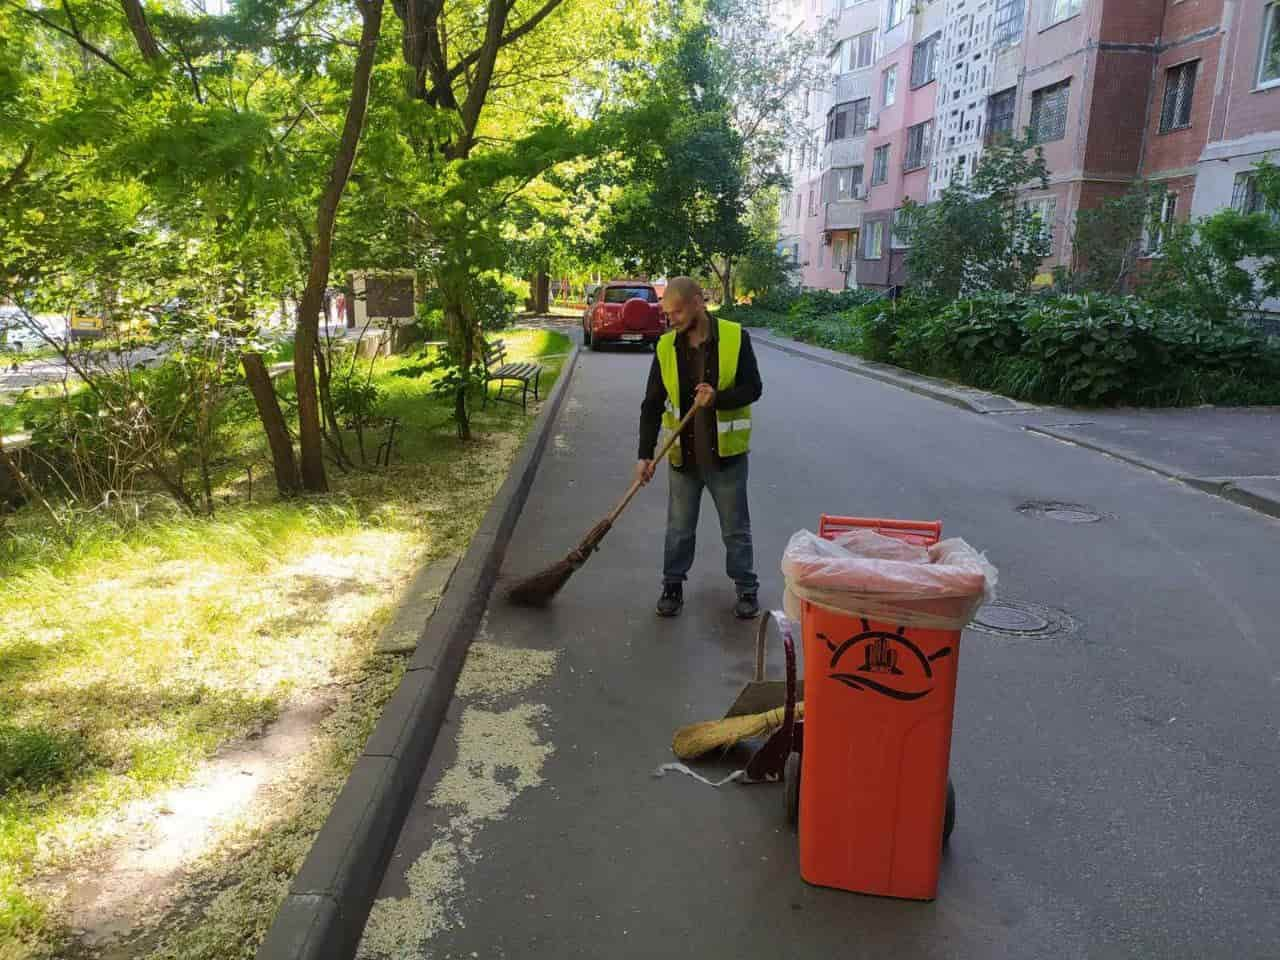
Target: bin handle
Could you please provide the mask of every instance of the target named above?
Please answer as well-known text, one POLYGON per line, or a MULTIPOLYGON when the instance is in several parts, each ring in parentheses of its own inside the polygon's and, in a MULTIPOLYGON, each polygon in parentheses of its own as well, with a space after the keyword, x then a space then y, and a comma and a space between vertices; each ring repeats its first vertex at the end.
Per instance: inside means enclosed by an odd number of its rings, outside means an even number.
POLYGON ((760 616, 756 639, 756 656, 754 681, 759 682, 765 681, 766 649, 768 623, 772 619, 772 615, 760 616))

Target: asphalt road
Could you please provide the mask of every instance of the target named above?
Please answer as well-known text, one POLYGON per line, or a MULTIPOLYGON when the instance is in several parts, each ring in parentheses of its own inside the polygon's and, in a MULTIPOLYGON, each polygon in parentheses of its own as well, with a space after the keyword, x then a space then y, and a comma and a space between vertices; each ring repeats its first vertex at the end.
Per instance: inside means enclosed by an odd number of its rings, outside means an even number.
MULTIPOLYGON (((365 945, 367 954, 421 957, 970 958, 1264 958, 1280 951, 1280 523, 1104 456, 1024 431, 1008 417, 976 415, 764 347, 758 349, 766 393, 755 414, 752 503, 763 603, 778 605, 782 587, 778 563, 788 536, 829 512, 935 520, 986 552, 1000 570, 1002 599, 1052 608, 1059 632, 1040 638, 964 633, 951 771, 959 794, 958 820, 935 903, 906 903, 808 887, 798 876, 795 835, 783 824, 780 787, 731 785, 715 790, 677 774, 655 779, 677 725, 721 715, 751 672, 752 627, 734 621, 713 510, 707 501, 684 617, 656 620, 666 481, 644 493, 549 611, 530 613, 493 602, 481 642, 513 650, 559 651, 555 667, 539 681, 533 653, 488 660, 503 681, 461 689, 386 877, 365 945), (1065 502, 1105 515, 1099 523, 1069 523, 1018 508, 1030 501, 1065 502)), ((636 421, 649 355, 585 354, 503 570, 509 579, 558 559, 625 489, 635 457, 636 421)), ((732 757, 706 772, 733 769, 732 757)))

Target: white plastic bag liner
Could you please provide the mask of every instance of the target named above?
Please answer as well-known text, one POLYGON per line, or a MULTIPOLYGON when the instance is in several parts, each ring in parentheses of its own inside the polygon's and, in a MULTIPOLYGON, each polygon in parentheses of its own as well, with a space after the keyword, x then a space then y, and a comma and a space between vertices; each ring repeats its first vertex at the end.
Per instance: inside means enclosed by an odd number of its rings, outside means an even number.
POLYGON ((791 618, 799 620, 801 599, 833 611, 896 625, 942 630, 963 630, 981 605, 994 597, 999 574, 983 555, 961 539, 948 539, 928 548, 914 546, 868 531, 844 535, 830 542, 807 530, 794 533, 783 555, 782 571, 786 579, 785 609, 791 618))

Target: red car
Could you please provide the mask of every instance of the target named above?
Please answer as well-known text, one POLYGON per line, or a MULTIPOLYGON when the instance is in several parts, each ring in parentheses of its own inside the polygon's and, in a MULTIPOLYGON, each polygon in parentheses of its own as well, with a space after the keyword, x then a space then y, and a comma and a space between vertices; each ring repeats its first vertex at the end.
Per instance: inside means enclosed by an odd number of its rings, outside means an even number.
POLYGON ((667 319, 661 308, 659 296, 654 286, 648 282, 614 281, 605 284, 592 294, 583 317, 583 342, 593 350, 597 350, 607 343, 637 343, 654 344, 668 329, 667 319))

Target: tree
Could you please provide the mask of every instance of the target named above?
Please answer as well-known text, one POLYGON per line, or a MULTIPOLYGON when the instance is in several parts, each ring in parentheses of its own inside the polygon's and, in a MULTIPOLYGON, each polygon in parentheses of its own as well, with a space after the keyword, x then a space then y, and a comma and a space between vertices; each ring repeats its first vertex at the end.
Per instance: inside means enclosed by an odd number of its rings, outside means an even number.
POLYGON ((902 227, 912 245, 907 260, 912 284, 931 296, 953 299, 985 290, 1026 291, 1051 248, 1048 227, 1019 200, 1019 191, 1028 187, 1048 187, 1048 172, 1041 149, 1027 139, 992 145, 982 156, 970 180, 950 183, 937 201, 926 206, 908 202, 903 206, 902 227))
MULTIPOLYGON (((742 196, 752 216, 762 195, 772 197, 780 187, 790 187, 789 178, 781 172, 781 159, 787 144, 810 135, 796 104, 798 93, 817 89, 829 82, 829 69, 823 53, 829 48, 832 32, 831 24, 812 34, 804 31, 788 33, 777 28, 770 4, 759 0, 708 0, 707 17, 715 25, 714 41, 715 69, 733 126, 741 140, 744 170, 742 196)), ((710 265, 722 284, 725 302, 732 302, 734 254, 727 251, 710 265)), ((742 254, 753 259, 756 270, 767 258, 762 244, 776 237, 776 233, 765 237, 757 233, 757 240, 742 254)))
POLYGON ((1072 265, 1069 283, 1072 289, 1115 294, 1126 290, 1136 274, 1146 232, 1159 210, 1165 189, 1141 182, 1119 196, 1107 198, 1096 208, 1078 210, 1072 244, 1072 265))
POLYGON ((322 429, 315 373, 318 356, 318 319, 324 291, 328 285, 334 227, 338 208, 352 168, 364 121, 382 17, 383 0, 356 0, 362 20, 359 48, 345 120, 325 190, 318 204, 309 272, 298 310, 294 365, 297 394, 301 454, 300 463, 302 486, 308 491, 323 491, 327 489, 323 458, 322 429))
POLYGON ((797 283, 798 266, 790 256, 779 251, 776 242, 780 222, 778 190, 768 190, 754 197, 748 223, 752 238, 752 245, 741 259, 734 280, 735 291, 754 296, 761 296, 782 288, 795 287, 797 283))
MULTIPOLYGON (((186 8, 143 10, 134 0, 122 0, 120 8, 28 8, 15 3, 0 8, 0 18, 25 18, 40 30, 35 39, 0 30, 0 47, 27 43, 6 60, 22 67, 0 77, 6 96, 0 98, 0 177, 0 233, 9 274, 25 294, 64 309, 92 298, 108 319, 127 319, 140 303, 164 303, 180 295, 192 317, 207 309, 248 335, 267 312, 305 284, 295 359, 298 368, 301 436, 308 488, 325 486, 319 437, 336 440, 333 424, 327 431, 317 412, 314 335, 337 210, 356 147, 376 53, 378 8, 371 1, 362 6, 361 42, 349 38, 353 21, 341 1, 299 4, 278 0, 238 6, 228 16, 212 17, 186 8)), ((283 493, 297 486, 284 480, 296 472, 279 441, 279 410, 273 393, 263 393, 264 421, 277 435, 273 446, 283 493)))
POLYGON ((1151 271, 1138 288, 1140 296, 1172 311, 1186 311, 1224 324, 1261 311, 1265 301, 1280 297, 1280 168, 1266 158, 1259 163, 1252 174, 1261 209, 1250 213, 1228 208, 1197 222, 1174 225, 1168 228, 1151 271))
POLYGON ((418 266, 432 277, 441 294, 448 338, 459 437, 472 437, 466 397, 473 386, 482 333, 475 298, 477 276, 508 264, 509 253, 503 240, 511 203, 548 171, 597 147, 580 136, 581 110, 573 110, 574 79, 600 71, 600 64, 635 42, 635 30, 646 12, 641 3, 598 0, 485 0, 473 6, 435 0, 395 0, 395 10, 402 23, 401 53, 407 67, 405 89, 410 99, 428 110, 403 109, 402 130, 416 157, 420 178, 400 205, 406 209, 406 232, 413 234, 423 258, 418 266))

